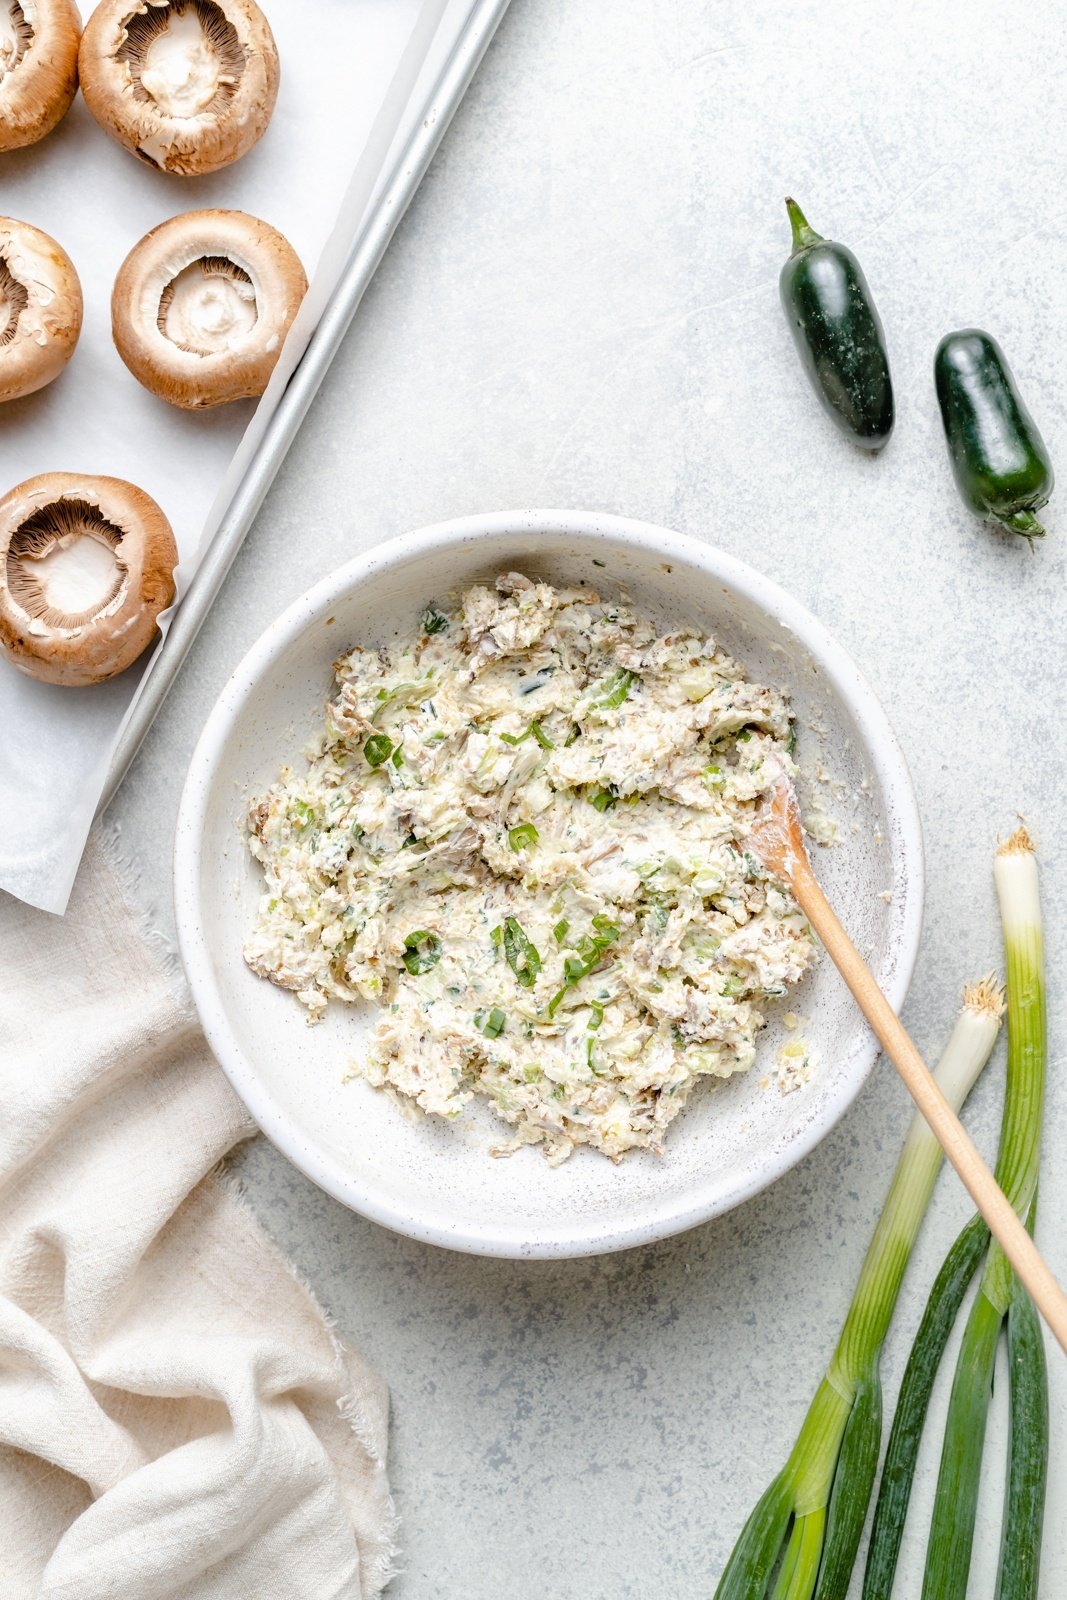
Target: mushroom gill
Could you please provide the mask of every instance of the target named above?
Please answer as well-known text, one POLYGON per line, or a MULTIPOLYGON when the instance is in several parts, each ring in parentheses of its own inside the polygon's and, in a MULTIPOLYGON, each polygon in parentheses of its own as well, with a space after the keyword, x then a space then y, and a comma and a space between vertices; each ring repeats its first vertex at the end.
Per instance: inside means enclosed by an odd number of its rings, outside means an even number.
POLYGON ((20 64, 33 40, 33 30, 18 0, 8 0, 0 6, 0 82, 20 64))
POLYGON ((6 348, 17 337, 20 317, 29 304, 29 294, 27 288, 13 273, 6 256, 0 252, 0 349, 6 348))
POLYGON ((248 273, 225 256, 206 255, 193 261, 163 287, 156 319, 159 330, 171 343, 187 353, 203 356, 217 355, 232 348, 249 334, 258 321, 258 309, 254 285, 248 273))
POLYGON ((116 57, 128 67, 137 98, 153 101, 165 117, 188 118, 203 114, 218 115, 225 111, 245 66, 246 56, 234 27, 213 0, 153 0, 151 8, 132 15, 125 25, 125 40, 116 57))
POLYGON ((7 582, 10 595, 27 615, 51 629, 75 630, 95 618, 122 594, 128 572, 118 552, 124 532, 104 517, 99 509, 82 500, 62 499, 39 509, 20 525, 10 541, 7 557, 7 582))

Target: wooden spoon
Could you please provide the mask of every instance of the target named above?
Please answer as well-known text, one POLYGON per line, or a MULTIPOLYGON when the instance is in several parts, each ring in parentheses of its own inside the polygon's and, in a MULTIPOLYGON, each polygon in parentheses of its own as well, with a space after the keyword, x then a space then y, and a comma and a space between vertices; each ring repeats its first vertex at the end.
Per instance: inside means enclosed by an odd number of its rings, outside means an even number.
POLYGON ((1067 1299, 1028 1233, 950 1105, 841 924, 817 882, 808 861, 793 785, 782 777, 759 813, 746 845, 769 871, 786 883, 841 974, 867 1020, 1013 1267, 1062 1347, 1067 1352, 1067 1299))

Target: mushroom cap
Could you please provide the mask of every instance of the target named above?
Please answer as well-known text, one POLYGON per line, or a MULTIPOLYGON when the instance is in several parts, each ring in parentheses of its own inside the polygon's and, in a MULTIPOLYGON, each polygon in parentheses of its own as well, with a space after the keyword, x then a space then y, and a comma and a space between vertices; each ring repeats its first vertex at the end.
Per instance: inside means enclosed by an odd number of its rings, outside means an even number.
POLYGON ((72 262, 60 245, 49 235, 27 223, 0 216, 0 403, 32 393, 50 383, 62 370, 73 353, 80 334, 83 310, 81 284, 72 262))
POLYGON ((50 132, 67 113, 78 87, 78 56, 82 22, 74 0, 21 0, 22 28, 14 23, 15 38, 28 33, 22 53, 0 81, 0 152, 32 145, 50 132))
POLYGON ((83 98, 96 121, 118 142, 155 167, 184 177, 212 172, 239 159, 260 139, 269 122, 278 93, 279 60, 270 25, 254 0, 101 0, 85 28, 78 59, 83 98), (167 26, 185 26, 183 19, 198 20, 203 34, 211 40, 212 61, 171 50, 157 44, 167 26), (171 60, 172 74, 154 66, 156 98, 143 81, 142 71, 152 47, 165 49, 171 60))
POLYGON ((48 473, 26 480, 0 499, 0 650, 15 667, 31 677, 58 685, 85 686, 116 676, 140 656, 155 635, 158 615, 173 601, 177 551, 170 524, 155 501, 141 489, 121 479, 72 473, 48 473), (87 539, 94 560, 71 572, 70 547, 87 539), (46 573, 46 562, 65 552, 67 571, 46 573), (77 612, 79 581, 82 594, 91 602, 77 612))
POLYGON ((190 410, 261 395, 279 356, 284 338, 308 286, 300 260, 282 234, 265 222, 240 211, 209 209, 184 213, 157 226, 134 247, 118 272, 112 295, 112 332, 118 352, 131 372, 146 388, 170 403, 190 410), (198 264, 217 275, 230 275, 231 304, 204 308, 225 318, 236 308, 246 326, 235 325, 202 341, 200 349, 178 342, 164 330, 179 276, 198 264))

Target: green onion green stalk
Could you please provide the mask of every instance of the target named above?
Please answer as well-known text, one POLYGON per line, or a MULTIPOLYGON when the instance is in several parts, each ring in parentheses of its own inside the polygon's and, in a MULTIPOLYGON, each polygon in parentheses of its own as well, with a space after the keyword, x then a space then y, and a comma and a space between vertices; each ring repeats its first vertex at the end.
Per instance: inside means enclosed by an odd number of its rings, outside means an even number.
MULTIPOLYGON (((757 1503, 734 1549, 716 1591, 716 1600, 840 1600, 846 1593, 875 1477, 881 1436, 880 1355, 908 1261, 943 1158, 941 1148, 922 1116, 915 1114, 885 1204, 863 1264, 854 1297, 829 1368, 815 1394, 788 1461, 757 1503)), ((998 1033, 1003 1008, 999 990, 989 977, 965 990, 963 1006, 934 1076, 951 1104, 958 1112, 990 1056, 998 1033)))
MULTIPOLYGON (((1048 1398, 1044 1348, 1035 1307, 980 1218, 975 1217, 956 1241, 935 1283, 908 1362, 888 1446, 865 1573, 862 1600, 889 1600, 927 1405, 945 1346, 969 1283, 984 1254, 985 1263, 977 1296, 969 1313, 952 1386, 924 1573, 923 1600, 964 1600, 967 1591, 987 1419, 998 1343, 1006 1328, 1009 1361, 1010 1445, 997 1600, 1036 1600, 1048 1452, 1048 1398)), ((1030 839, 1022 828, 998 849, 994 869, 1007 962, 1008 1038, 1007 1080, 996 1178, 1021 1217, 1034 1227, 1046 1061, 1046 1032, 1042 937, 1037 868, 1030 839)))

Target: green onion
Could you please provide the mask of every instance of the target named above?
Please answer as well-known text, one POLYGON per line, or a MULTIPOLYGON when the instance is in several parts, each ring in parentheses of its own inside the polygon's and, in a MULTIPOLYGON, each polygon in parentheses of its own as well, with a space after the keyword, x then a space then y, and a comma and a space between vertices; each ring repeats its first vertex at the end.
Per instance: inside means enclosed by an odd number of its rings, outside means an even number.
POLYGON ((538 842, 539 834, 536 826, 531 823, 522 823, 510 829, 508 835, 509 845, 512 851, 518 852, 525 848, 531 847, 538 842))
POLYGON ((506 1014, 502 1009, 494 1007, 488 1014, 483 1023, 480 1024, 480 1030, 485 1037, 496 1038, 504 1031, 506 1020, 506 1014))
POLYGON ((619 928, 604 914, 597 914, 592 919, 593 933, 582 937, 577 943, 576 954, 565 958, 564 963, 565 984, 549 1001, 548 1014, 552 1018, 569 989, 594 970, 600 963, 606 950, 619 939, 619 928))
POLYGON ((1048 1469, 1049 1409, 1047 1369, 1040 1320, 1031 1297, 1015 1279, 1007 1322, 1007 1341, 1011 1416, 1008 1471, 1002 1533, 997 1600, 1036 1600, 1048 1469))
POLYGON ((608 788, 598 788, 588 795, 590 802, 598 812, 603 813, 615 805, 617 796, 610 787, 608 788))
POLYGON ((499 734, 502 741, 512 746, 519 746, 528 738, 532 736, 540 747, 544 750, 554 749, 555 745, 541 727, 540 723, 535 718, 528 726, 522 735, 517 736, 506 733, 499 734))
POLYGON ((441 941, 437 936, 421 928, 408 934, 404 941, 403 963, 409 973, 419 975, 431 969, 441 958, 441 941))
MULTIPOLYGON (((1006 956, 1008 1005, 1008 1068, 995 1177, 1020 1216, 1028 1218, 1036 1196, 1047 1053, 1042 931, 1036 862, 1031 841, 1021 828, 997 850, 994 869, 1006 956)), ((923 1600, 964 1600, 967 1590, 988 1411, 998 1342, 1013 1302, 1023 1294, 997 1241, 990 1244, 978 1293, 967 1320, 951 1391, 924 1573, 923 1600)), ((1022 1385, 1022 1393, 1039 1394, 1045 1382, 1043 1346, 1039 1339, 1031 1357, 1035 1364, 1022 1385)), ((999 1591, 1036 1597, 1036 1556, 1031 1589, 1019 1587, 1019 1575, 1001 1567, 999 1591)), ((1037 1417, 1023 1423, 1023 1430, 1042 1431, 1037 1417)), ((1041 1464, 1039 1497, 1043 1508, 1045 1467, 1041 1464)), ((1005 1547, 1013 1543, 1015 1530, 1004 1527, 1005 1547)))
MULTIPOLYGON (((908 1260, 944 1156, 922 1115, 915 1113, 830 1366, 816 1392, 790 1456, 753 1511, 715 1592, 716 1600, 764 1600, 771 1574, 782 1559, 773 1600, 843 1600, 876 1471, 881 1425, 879 1374, 880 1355, 908 1260)), ((965 990, 964 1004, 934 1076, 949 1101, 958 1111, 988 1059, 998 1032, 1001 1009, 998 993, 987 983, 965 990)))
POLYGON ((562 943, 569 929, 569 923, 566 919, 562 919, 553 927, 553 936, 558 945, 562 943))
POLYGON ((375 733, 368 738, 363 748, 363 754, 369 765, 373 768, 379 767, 389 758, 393 751, 392 741, 384 733, 375 733))
POLYGON ((446 630, 449 626, 448 618, 430 604, 423 613, 422 626, 424 632, 429 635, 434 635, 446 630))
MULTIPOLYGON (((541 967, 541 957, 515 917, 508 917, 503 925, 502 941, 506 959, 520 985, 527 988, 533 987, 541 967)), ((494 929, 494 942, 498 942, 494 929)))
POLYGON ((605 682, 605 694, 591 703, 593 707, 599 709, 616 708, 626 701, 632 686, 637 680, 636 676, 632 671, 620 670, 611 678, 605 682))
POLYGON ((862 1600, 890 1600, 898 1556, 927 1409, 943 1354, 965 1294, 987 1248, 989 1235, 984 1219, 976 1214, 958 1236, 935 1280, 907 1364, 898 1397, 881 1477, 865 1571, 862 1600))
POLYGON ((392 756, 392 763, 395 768, 399 769, 403 762, 402 745, 398 745, 394 750, 392 756))

